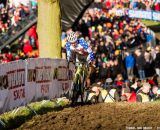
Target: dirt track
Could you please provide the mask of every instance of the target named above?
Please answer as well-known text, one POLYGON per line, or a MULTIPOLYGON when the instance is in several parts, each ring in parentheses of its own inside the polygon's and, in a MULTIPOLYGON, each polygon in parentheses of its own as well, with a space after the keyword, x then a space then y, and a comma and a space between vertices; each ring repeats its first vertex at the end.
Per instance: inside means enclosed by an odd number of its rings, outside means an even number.
POLYGON ((137 130, 137 127, 144 127, 143 129, 151 130, 152 129, 148 129, 152 127, 153 130, 158 130, 157 126, 160 130, 160 103, 138 104, 116 103, 112 103, 114 104, 99 104, 95 105, 87 106, 72 108, 65 108, 64 110, 57 112, 51 112, 41 116, 37 116, 35 117, 31 120, 22 125, 18 130, 123 130, 128 129, 128 130, 135 127, 137 130))

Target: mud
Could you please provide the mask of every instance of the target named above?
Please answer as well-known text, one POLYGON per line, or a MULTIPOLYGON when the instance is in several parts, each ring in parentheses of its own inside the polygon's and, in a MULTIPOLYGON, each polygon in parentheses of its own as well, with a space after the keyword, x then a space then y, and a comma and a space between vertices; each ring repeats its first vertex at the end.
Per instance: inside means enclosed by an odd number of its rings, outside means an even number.
POLYGON ((160 103, 150 103, 144 104, 136 103, 138 104, 118 103, 106 103, 104 104, 99 104, 87 106, 81 106, 73 108, 65 108, 64 110, 57 112, 50 112, 44 115, 35 117, 31 120, 27 122, 17 129, 18 130, 114 130, 139 129, 156 130, 160 129, 160 103))

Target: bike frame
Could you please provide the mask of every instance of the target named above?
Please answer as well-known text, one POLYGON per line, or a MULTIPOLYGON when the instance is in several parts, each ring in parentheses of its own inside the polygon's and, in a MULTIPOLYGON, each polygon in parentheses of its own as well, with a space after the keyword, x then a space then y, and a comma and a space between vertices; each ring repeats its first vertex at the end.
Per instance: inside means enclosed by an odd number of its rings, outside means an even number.
MULTIPOLYGON (((72 99, 72 103, 76 103, 78 100, 79 96, 81 96, 81 103, 85 103, 83 101, 84 90, 85 86, 85 79, 87 76, 85 75, 85 71, 88 70, 88 63, 86 62, 76 62, 74 63, 79 65, 77 66, 75 76, 73 82, 74 80, 72 88, 73 93, 72 91, 73 95, 72 93, 73 96, 71 97, 72 99), (77 87, 79 88, 76 88, 77 87)), ((69 65, 68 63, 68 67, 69 69, 69 65)))

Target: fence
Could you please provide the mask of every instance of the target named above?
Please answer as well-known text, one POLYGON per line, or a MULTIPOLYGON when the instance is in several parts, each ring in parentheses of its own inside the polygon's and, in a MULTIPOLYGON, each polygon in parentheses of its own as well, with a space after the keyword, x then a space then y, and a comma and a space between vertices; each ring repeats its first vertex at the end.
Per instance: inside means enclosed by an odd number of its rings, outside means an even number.
POLYGON ((1 64, 0 67, 0 113, 2 113, 13 109, 17 107, 25 105, 31 102, 40 100, 45 99, 49 99, 58 98, 71 91, 71 85, 74 72, 74 65, 70 64, 68 69, 68 64, 66 60, 60 59, 54 59, 38 58, 36 59, 29 59, 25 61, 21 60, 12 62, 5 64, 1 64))

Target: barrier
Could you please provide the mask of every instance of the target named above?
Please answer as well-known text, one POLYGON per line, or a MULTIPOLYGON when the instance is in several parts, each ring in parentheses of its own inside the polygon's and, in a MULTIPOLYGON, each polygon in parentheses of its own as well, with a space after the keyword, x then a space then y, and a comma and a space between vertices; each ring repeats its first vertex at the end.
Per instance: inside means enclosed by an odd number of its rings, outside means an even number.
POLYGON ((11 110, 20 106, 24 106, 31 102, 45 99, 49 99, 58 98, 62 96, 71 90, 71 85, 74 72, 74 65, 70 64, 68 70, 68 64, 66 60, 62 59, 36 58, 38 59, 29 59, 25 61, 21 60, 12 62, 5 64, 1 64, 0 67, 0 113, 2 113, 11 110), (69 75, 68 77, 68 72, 70 72, 69 75))

